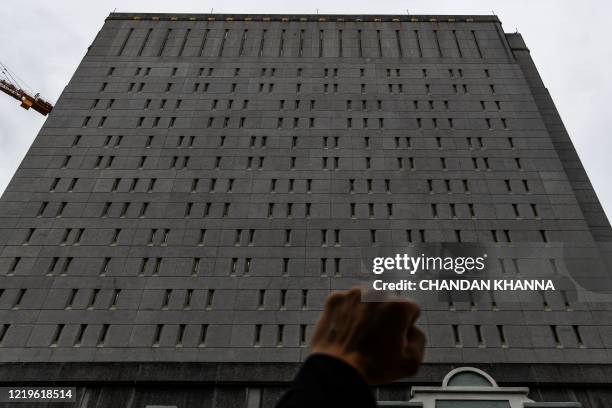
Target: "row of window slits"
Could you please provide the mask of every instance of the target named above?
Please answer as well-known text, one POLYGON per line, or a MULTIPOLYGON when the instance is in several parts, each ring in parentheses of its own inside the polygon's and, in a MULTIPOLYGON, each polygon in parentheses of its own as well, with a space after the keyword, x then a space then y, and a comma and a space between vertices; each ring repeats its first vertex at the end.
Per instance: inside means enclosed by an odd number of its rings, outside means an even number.
MULTIPOLYGON (((487 149, 486 140, 482 136, 454 137, 424 137, 399 136, 387 137, 383 136, 375 140, 393 140, 393 149, 399 149, 403 148, 419 150, 424 149, 448 149, 457 150, 463 148, 456 144, 460 140, 467 143, 462 147, 471 150, 478 149, 483 150, 487 149), (414 141, 419 142, 420 146, 414 146, 414 141), (431 142, 435 142, 435 146, 431 142)), ((309 148, 318 147, 326 150, 330 148, 338 149, 342 143, 347 141, 354 142, 358 140, 363 142, 360 147, 364 149, 371 149, 372 136, 353 136, 349 137, 335 136, 310 136, 308 141, 318 140, 322 143, 317 146, 301 146, 298 136, 292 136, 290 148, 309 148)), ((212 137, 181 136, 176 137, 176 148, 208 147, 206 146, 196 146, 195 141, 211 141, 212 137)), ((88 147, 121 148, 125 137, 121 135, 107 135, 102 138, 103 142, 100 146, 86 146, 88 147)), ((268 147, 268 136, 250 136, 250 138, 238 137, 249 141, 249 149, 264 149, 268 147)), ((171 146, 158 143, 154 147, 155 136, 151 135, 143 137, 143 147, 149 149, 153 147, 160 148, 171 148, 171 146)), ((222 149, 227 147, 236 148, 242 146, 226 146, 227 136, 217 136, 217 148, 222 149)), ((503 148, 515 150, 514 136, 505 137, 506 144, 503 148)), ((82 147, 83 135, 76 135, 72 142, 71 147, 82 147)), ((90 140, 95 140, 100 137, 95 135, 86 137, 90 140)), ((167 142, 168 138, 163 136, 157 138, 167 142)), ((130 136, 131 142, 138 137, 130 136)), ((129 148, 141 147, 132 144, 129 148)), ((498 136, 496 140, 503 138, 498 136)), ((495 148, 501 149, 501 145, 495 148)), ((278 141, 284 138, 277 138, 278 141)))
MULTIPOLYGON (((254 258, 239 258, 218 258, 218 264, 222 266, 224 259, 228 266, 228 276, 235 276, 239 275, 246 276, 250 274, 254 258)), ((136 270, 137 276, 161 276, 164 258, 160 256, 139 258, 141 264, 136 270)), ((57 275, 66 276, 70 274, 70 269, 75 257, 51 257, 48 263, 46 275, 51 276, 57 275)), ((341 264, 342 258, 328 258, 324 257, 319 259, 319 274, 323 277, 332 276, 341 277, 341 264)), ((202 270, 202 258, 196 257, 194 258, 182 258, 191 262, 191 267, 184 268, 182 276, 207 276, 202 270)), ((19 274, 19 267, 25 257, 12 257, 5 272, 6 276, 13 276, 19 274)), ((101 259, 98 271, 99 276, 108 276, 112 271, 111 264, 113 257, 106 257, 101 259)), ((290 277, 290 258, 281 258, 276 262, 282 265, 282 276, 290 277)), ((504 258, 499 260, 499 271, 504 275, 509 274, 511 269, 506 266, 504 258)), ((558 274, 558 268, 553 258, 549 259, 550 267, 554 274, 558 274)), ((517 258, 511 258, 514 271, 518 274, 520 270, 517 258)), ((200 242, 204 241, 205 230, 201 230, 200 242)), ((273 266, 275 260, 265 260, 273 266)), ((178 275, 179 271, 174 270, 174 275, 178 275)), ((422 233, 423 229, 418 231, 422 233)))
MULTIPOLYGON (((97 92, 114 93, 144 93, 147 83, 143 82, 137 83, 133 82, 129 83, 121 84, 126 89, 116 89, 110 90, 108 82, 103 82, 97 92)), ((472 93, 471 89, 473 85, 465 83, 461 84, 444 84, 448 91, 438 93, 458 95, 462 94, 465 95, 472 93)), ((368 94, 368 87, 382 88, 380 84, 369 84, 364 82, 357 84, 346 84, 347 89, 342 89, 343 93, 353 93, 368 94)), ((163 92, 167 93, 174 92, 178 86, 184 86, 184 84, 176 82, 168 82, 164 84, 156 83, 151 85, 160 88, 149 90, 152 92, 163 92)), ((316 84, 316 86, 322 86, 320 90, 316 90, 317 93, 328 94, 332 91, 335 94, 341 93, 340 84, 336 83, 316 84)), ((195 82, 190 84, 191 88, 190 92, 194 94, 210 92, 210 82, 195 82)), ((239 90, 237 82, 222 84, 227 87, 226 92, 232 94, 241 91, 245 93, 253 93, 249 88, 252 84, 239 84, 245 88, 239 90)), ((405 94, 404 83, 387 83, 385 89, 388 94, 405 94)), ((258 84, 257 93, 273 93, 275 89, 275 84, 271 82, 258 84)), ((285 88, 280 91, 284 93, 292 92, 300 95, 304 90, 302 81, 294 84, 293 91, 288 90, 287 84, 283 84, 285 88)), ((428 83, 423 83, 420 95, 432 95, 432 84, 428 83)), ((487 84, 489 95, 497 95, 497 90, 495 84, 487 84)), ((182 102, 179 98, 176 103, 175 109, 180 108, 182 102)), ((349 99, 346 110, 352 110, 351 102, 349 99)), ((280 108, 285 109, 284 100, 280 100, 280 108)), ((482 88, 479 84, 477 89, 478 94, 482 94, 482 88)), ((244 109, 248 107, 248 100, 243 101, 244 109)), ((114 99, 109 100, 110 108, 114 103, 114 99)), ((146 102, 144 108, 147 109, 150 107, 146 102)), ((382 109, 381 101, 377 109, 382 109)))
MULTIPOLYGON (((104 101, 100 99, 94 99, 90 109, 99 109, 104 101)), ((114 106, 116 99, 108 99, 102 108, 109 110, 114 106)), ((282 110, 286 109, 288 104, 286 100, 282 99, 278 101, 278 109, 282 110)), ((219 99, 213 99, 211 102, 211 110, 219 110, 219 99)), ((168 99, 160 99, 158 109, 164 110, 167 106, 168 99)), ((293 100, 292 106, 294 110, 300 109, 302 100, 293 100)), ((360 100, 360 106, 362 111, 368 111, 367 104, 368 100, 360 100)), ((431 118, 434 128, 437 128, 436 121, 441 121, 445 119, 452 121, 453 118, 431 118)), ((226 110, 231 110, 234 106, 234 99, 228 99, 226 105, 226 110)), ((145 100, 144 110, 150 109, 153 100, 149 98, 145 100)), ((353 110, 353 100, 346 100, 346 110, 353 110)), ((316 109, 316 100, 310 100, 308 106, 311 111, 316 109)), ((246 99, 242 101, 241 109, 248 109, 250 101, 246 99)), ((427 100, 427 105, 430 111, 434 111, 434 100, 427 100)), ((182 99, 177 99, 174 105, 174 109, 179 109, 182 105, 182 99)), ((442 101, 445 111, 449 111, 449 100, 442 101)), ((383 110, 383 104, 382 100, 377 100, 377 110, 383 110)), ((419 100, 413 100, 414 111, 419 110, 419 100)), ((482 100, 480 102, 482 111, 487 111, 486 102, 482 100)), ((497 112, 501 110, 501 102, 496 100, 495 102, 497 112)), ((376 118, 361 118, 365 121, 376 118)), ((417 118, 417 122, 422 121, 424 118, 417 118)), ((91 119, 91 115, 89 120, 83 125, 86 126, 91 119)), ((452 122, 450 122, 448 127, 452 129, 452 122)), ((490 121, 487 123, 491 129, 490 121)), ((504 122, 504 128, 508 127, 504 122)), ((503 122, 507 119, 501 119, 503 122)), ((491 118, 484 118, 487 119, 491 120, 491 118)), ((293 118, 295 120, 300 118, 293 118)))
MULTIPOLYGON (((412 104, 414 111, 421 111, 423 110, 436 111, 436 105, 440 104, 444 111, 449 111, 449 100, 443 100, 439 101, 431 99, 427 100, 413 100, 412 104)), ((213 99, 211 102, 210 110, 231 110, 236 106, 242 110, 249 109, 250 105, 250 100, 244 98, 240 104, 235 104, 235 99, 227 99, 225 105, 225 109, 220 109, 220 99, 213 99)), ((359 109, 362 111, 371 111, 368 105, 375 101, 371 100, 361 99, 354 102, 361 102, 353 104, 354 100, 346 100, 346 110, 350 111, 359 109)), ((90 109, 103 109, 110 110, 115 106, 116 99, 94 99, 91 105, 90 109)), ((296 99, 291 102, 284 99, 279 99, 278 104, 278 110, 292 109, 297 111, 304 105, 300 99, 296 99)), ((164 110, 169 106, 168 99, 161 98, 157 104, 156 109, 164 110)), ((491 110, 491 103, 480 99, 480 107, 483 112, 491 110)), ((316 100, 310 98, 307 105, 309 111, 317 109, 316 100)), ((156 107, 152 106, 153 98, 147 98, 144 103, 144 110, 156 107)), ((183 101, 182 99, 176 99, 172 108, 176 110, 181 108, 183 101)), ((383 111, 383 101, 379 99, 376 102, 376 110, 383 111)), ((494 100, 495 110, 501 111, 501 102, 498 100, 494 100)))
MULTIPOLYGON (((394 203, 353 203, 344 203, 345 209, 349 209, 345 216, 336 215, 336 219, 348 218, 353 219, 395 219, 394 203)), ((182 218, 200 219, 205 218, 221 218, 232 217, 232 202, 204 202, 199 200, 185 202, 182 218)), ((286 202, 280 203, 270 202, 268 203, 251 204, 251 208, 262 206, 267 206, 267 219, 278 218, 282 219, 293 218, 323 218, 312 216, 312 202, 286 202)), ((101 213, 97 217, 132 218, 146 218, 151 202, 115 202, 107 201, 101 203, 101 213)), ((430 203, 430 219, 478 219, 475 203, 430 203)), ((537 203, 512 203, 500 205, 511 208, 515 219, 541 219, 537 203)), ((61 201, 52 216, 56 218, 66 217, 65 213, 68 202, 61 201)), ((45 200, 40 207, 37 217, 49 217, 47 209, 49 202, 45 200)), ((79 233, 72 240, 72 245, 79 244, 84 228, 74 228, 79 233)), ((69 235, 73 229, 65 229, 63 244, 67 246, 69 235)), ((23 245, 28 244, 35 231, 32 227, 23 245)), ((337 210, 344 204, 334 203, 337 210)), ((508 234, 507 242, 511 242, 508 234)), ((171 218, 177 218, 175 213, 171 218)), ((254 218, 251 216, 241 218, 254 218)), ((321 203, 315 202, 315 206, 321 203)), ((238 205, 243 203, 234 203, 238 205)), ((423 217, 422 213, 419 218, 423 217)))
MULTIPOLYGON (((286 170, 341 170, 341 160, 349 162, 351 166, 347 170, 366 170, 375 169, 372 165, 373 159, 369 156, 355 157, 325 156, 319 157, 322 166, 317 169, 311 167, 299 168, 298 163, 298 156, 280 157, 268 157, 263 156, 236 156, 231 159, 246 158, 244 167, 223 168, 226 170, 250 170, 254 169, 263 170, 265 162, 275 160, 273 169, 278 169, 280 162, 289 162, 283 166, 286 170), (355 169, 352 165, 356 164, 359 159, 363 167, 355 169)), ((405 157, 388 157, 388 159, 394 159, 396 165, 394 169, 384 168, 388 170, 417 170, 417 160, 427 159, 429 166, 436 158, 440 166, 439 170, 459 170, 466 171, 466 168, 449 168, 449 160, 468 160, 472 166, 472 170, 476 171, 485 170, 495 170, 492 160, 488 156, 470 157, 417 157, 413 156, 405 157)), ((223 156, 174 155, 176 156, 157 156, 153 158, 156 162, 166 159, 168 163, 166 169, 189 169, 191 161, 201 160, 199 164, 206 160, 215 162, 212 170, 220 170, 223 156)), ((91 165, 90 169, 112 168, 116 155, 97 155, 91 165)), ((510 157, 500 158, 494 157, 493 160, 499 160, 501 169, 508 170, 508 166, 502 166, 510 161, 514 164, 516 170, 524 170, 521 157, 510 157)), ((71 165, 72 155, 64 156, 60 169, 65 169, 71 165)), ((139 158, 138 165, 134 169, 143 169, 147 163, 147 156, 136 156, 139 158)), ((310 164, 314 157, 299 157, 310 164)), ((364 142, 369 144, 369 137, 365 137, 364 142)), ((434 179, 428 179, 429 187, 434 179)), ((129 156, 118 156, 123 160, 129 156)), ((122 178, 114 178, 119 183, 122 178)), ((218 179, 210 179, 212 184, 218 179)), ((200 166, 195 169, 202 170, 200 166)))
MULTIPOLYGON (((252 78, 257 77, 249 74, 258 73, 260 77, 276 77, 277 72, 294 73, 297 78, 307 77, 304 73, 304 68, 300 67, 283 68, 283 70, 272 67, 251 68, 247 70, 235 67, 231 71, 234 77, 241 77, 252 78), (248 75, 243 75, 246 70, 248 75)), ((116 76, 122 77, 127 76, 142 76, 147 77, 151 75, 153 67, 146 67, 124 68, 122 72, 118 71, 116 66, 110 66, 106 72, 107 77, 116 76)), ((321 68, 313 67, 309 78, 329 78, 331 74, 334 78, 338 78, 340 73, 340 68, 334 67, 330 68, 326 67, 321 68)), ((384 69, 384 71, 376 70, 376 73, 384 72, 386 77, 390 78, 394 77, 398 78, 402 77, 405 73, 406 68, 389 67, 384 69)), ((202 77, 215 77, 219 70, 214 67, 198 67, 197 72, 197 76, 202 77)), ((447 68, 446 71, 449 79, 455 79, 464 78, 464 68, 447 68)), ((489 69, 478 65, 478 68, 466 68, 465 71, 474 75, 482 72, 485 78, 491 78, 491 73, 489 69)), ((169 72, 167 67, 163 67, 164 72, 163 77, 176 77, 180 72, 178 67, 172 67, 169 72)), ((354 67, 347 70, 353 71, 358 69, 360 78, 368 77, 371 70, 364 67, 354 67)), ((431 69, 424 68, 420 68, 420 75, 422 79, 428 78, 432 77, 431 73, 431 69)), ((226 67, 219 78, 227 78, 222 74, 228 72, 226 67)), ((443 70, 436 70, 439 76, 443 70)), ((413 71, 418 70, 416 67, 408 70, 413 71)))
MULTIPOLYGON (((481 46, 476 30, 460 31, 461 39, 456 30, 446 30, 440 31, 435 29, 427 32, 427 37, 423 37, 422 30, 393 30, 393 37, 383 36, 382 30, 350 30, 348 37, 345 30, 335 30, 337 44, 331 48, 336 50, 336 57, 344 57, 349 55, 345 53, 345 47, 356 48, 357 53, 356 57, 396 57, 403 58, 412 55, 406 51, 407 36, 411 36, 410 42, 414 44, 418 57, 424 57, 424 41, 432 42, 428 36, 431 32, 436 53, 430 56, 441 58, 448 57, 463 58, 472 54, 472 50, 477 51, 473 57, 484 58, 481 46), (441 47, 440 36, 451 37, 454 51, 441 47), (364 44, 368 44, 374 40, 377 55, 366 55, 364 44), (395 47, 394 55, 385 55, 385 48, 395 47), (461 47, 461 42, 470 44, 470 54, 466 53, 465 45, 461 47)), ((217 57, 228 56, 247 56, 251 50, 250 56, 265 57, 263 56, 283 57, 290 56, 287 52, 288 38, 296 37, 297 57, 322 57, 326 56, 325 46, 330 44, 329 39, 331 30, 320 29, 314 32, 305 29, 291 30, 281 29, 279 33, 274 33, 270 35, 268 29, 263 29, 259 32, 247 29, 239 30, 219 29, 211 35, 211 29, 206 28, 200 39, 196 56, 206 56, 212 35, 221 39, 215 52, 217 57), (238 49, 231 55, 224 55, 224 50, 230 36, 235 36, 237 32, 240 37, 238 49), (308 34, 317 46, 317 50, 311 55, 305 55, 305 43, 308 34), (270 51, 266 52, 269 40, 277 41, 278 47, 274 55, 269 55, 270 51), (255 46, 250 48, 246 46, 251 39, 255 39, 255 46), (318 38, 312 39, 314 33, 318 38)), ((157 57, 168 56, 182 56, 192 31, 186 28, 176 55, 167 55, 165 51, 174 30, 168 27, 163 33, 163 37, 156 54, 157 57)), ((137 56, 142 56, 155 29, 149 28, 138 46, 137 56)), ((117 56, 123 55, 135 29, 130 27, 117 51, 117 56)), ((498 32, 498 38, 505 50, 505 42, 498 32)), ((385 30, 386 35, 390 34, 385 30)))
MULTIPOLYGON (((463 339, 462 332, 469 330, 473 330, 476 336, 476 347, 492 347, 487 342, 483 329, 487 326, 477 325, 451 325, 454 344, 458 348, 468 346, 463 339)), ((93 325, 92 330, 98 329, 96 347, 105 347, 111 325, 107 324, 97 325, 79 324, 75 335, 72 340, 72 347, 81 347, 86 330, 93 325)), ((182 347, 184 343, 186 330, 191 325, 183 324, 173 325, 157 324, 155 328, 151 346, 159 348, 162 337, 163 331, 178 326, 175 330, 175 347, 182 347)), ((490 339, 497 347, 510 348, 506 333, 508 329, 501 325, 495 325, 496 339, 490 339)), ((195 327, 199 331, 197 347, 207 347, 209 324, 202 324, 195 327)), ((264 325, 256 323, 253 328, 253 335, 252 346, 265 346, 262 336, 264 325)), ((58 324, 50 341, 49 347, 57 347, 65 329, 69 325, 58 324)), ((276 341, 274 346, 283 346, 286 340, 285 335, 286 327, 295 325, 281 325, 276 325, 276 341)), ((557 348, 563 348, 564 346, 559 335, 559 326, 549 324, 550 334, 557 348)), ((302 324, 299 326, 299 346, 307 346, 308 337, 308 325, 302 324)), ((571 329, 575 337, 576 345, 580 348, 586 347, 580 332, 580 325, 570 325, 571 329)), ((0 347, 1 347, 12 324, 1 324, 0 329, 0 347)))
MULTIPOLYGON (((118 309, 123 289, 75 289, 70 290, 66 298, 64 306, 64 310, 76 310, 80 309, 93 310, 113 310, 118 309), (78 293, 86 292, 87 302, 79 307, 75 304, 78 293), (112 292, 110 298, 100 300, 99 294, 104 290, 112 292)), ((165 289, 159 303, 158 310, 215 310, 216 289, 204 289, 196 291, 192 289, 181 290, 165 289), (201 294, 203 302, 194 307, 194 297, 201 294), (182 301, 176 301, 183 293, 182 301)), ((309 309, 309 289, 296 290, 282 289, 277 290, 265 289, 259 289, 256 308, 260 310, 294 310, 298 309, 305 310, 309 309), (288 292, 299 292, 299 306, 292 302, 292 307, 288 307, 288 292), (265 301, 273 291, 279 296, 273 300, 277 303, 273 307, 265 301)), ((484 292, 476 298, 472 292, 462 293, 458 296, 447 290, 446 295, 446 302, 449 311, 464 311, 468 309, 472 311, 492 311, 496 312, 502 310, 494 296, 494 292, 484 292)), ((19 289, 11 303, 10 308, 14 310, 21 309, 23 300, 26 295, 27 289, 19 289)), ((544 291, 534 292, 534 297, 540 296, 542 311, 552 311, 553 309, 544 291)), ((565 290, 558 290, 563 302, 563 308, 567 311, 573 311, 568 294, 565 290)), ((339 267, 340 258, 334 258, 335 268, 339 267)), ((7 289, 0 289, 0 300, 4 295, 7 289)), ((532 297, 531 301, 526 299, 525 303, 536 303, 532 297)), ((325 263, 329 260, 325 258, 320 261, 325 263)), ((251 260, 244 260, 246 265, 251 260)), ((511 259, 516 262, 516 258, 511 259)))
MULTIPOLYGON (((232 118, 227 116, 225 117, 209 117, 204 127, 205 129, 214 128, 219 121, 221 122, 221 128, 248 128, 247 117, 232 118)), ((151 117, 150 123, 145 123, 147 117, 141 116, 133 120, 139 129, 148 125, 152 128, 162 127, 171 128, 176 127, 178 116, 163 117, 159 116, 151 117)), ((305 118, 298 117, 290 118, 278 117, 276 128, 285 128, 288 121, 289 126, 294 129, 302 127, 313 128, 317 127, 317 118, 313 117, 305 118), (305 126, 300 126, 300 122, 305 122, 305 126)), ((454 118, 428 118, 427 120, 431 122, 429 129, 454 129, 454 118)), ((380 117, 378 118, 360 118, 361 124, 361 128, 365 129, 369 128, 371 124, 375 124, 374 129, 385 129, 385 118, 380 117)), ((426 129, 423 118, 414 118, 414 120, 410 119, 406 119, 416 124, 417 129, 426 129)), ((494 126, 493 118, 483 118, 482 120, 487 129, 492 130, 497 130, 494 126)), ((346 129, 354 128, 357 118, 346 118, 346 129)), ((105 123, 109 117, 105 115, 98 118, 97 127, 101 128, 105 127, 105 123)), ((498 118, 501 125, 499 129, 509 130, 508 123, 506 118, 498 118)), ((81 127, 85 128, 89 127, 93 116, 86 116, 83 120, 81 127)), ((182 117, 189 122, 191 119, 182 117)), ((258 121, 261 118, 253 118, 258 121)))
MULTIPOLYGON (((333 246, 342 247, 342 229, 320 229, 320 247, 333 246)), ((142 245, 155 246, 167 246, 171 232, 170 228, 149 229, 149 239, 142 245)), ((246 240, 248 246, 257 246, 256 229, 234 229, 234 246, 242 246, 246 240)), ((79 245, 86 230, 85 228, 67 228, 64 232, 60 245, 79 245)), ((491 238, 489 242, 501 243, 522 242, 512 239, 512 231, 508 229, 496 230, 487 230, 491 238)), ((404 233, 407 242, 438 242, 435 240, 427 240, 426 229, 408 230, 404 233)), ((295 229, 287 229, 281 230, 265 229, 269 232, 275 232, 277 236, 284 235, 283 246, 292 246, 292 235, 295 229)), ((123 229, 115 228, 107 245, 116 246, 120 241, 123 229)), ((538 234, 540 241, 545 243, 549 242, 547 230, 528 230, 538 234)), ((370 245, 378 242, 378 229, 368 229, 370 245)), ((196 245, 205 245, 208 229, 200 229, 200 240, 196 245)), ((462 239, 462 230, 453 230, 456 240, 450 242, 471 242, 462 239)), ((36 229, 30 228, 24 245, 28 245, 36 229)), ((356 230, 349 230, 344 232, 354 236, 356 230)), ((98 234, 100 230, 90 229, 89 230, 98 234)), ((268 241, 267 245, 276 246, 268 241)), ((312 235, 313 229, 307 230, 312 235)), ((305 229, 300 231, 305 232, 305 229)))
MULTIPOLYGON (((161 156, 169 160, 167 168, 187 168, 192 157, 203 160, 207 159, 214 160, 214 170, 218 170, 221 166, 222 156, 206 156, 179 155, 175 156, 161 156)), ((346 158, 338 156, 321 156, 321 170, 340 169, 340 159, 353 161, 358 159, 363 160, 364 169, 372 169, 372 156, 346 158)), ((395 170, 417 170, 416 161, 422 158, 413 156, 407 157, 400 157, 394 156, 397 165, 395 170)), ((247 159, 245 167, 239 169, 250 170, 254 168, 263 169, 265 159, 272 160, 272 157, 260 156, 241 156, 247 159)), ((489 156, 484 156, 470 158, 472 166, 474 171, 487 170, 493 170, 489 156)), ((117 155, 98 155, 91 169, 105 168, 110 169, 117 155)), ((481 137, 469 137, 465 139, 472 150, 477 146, 484 151, 481 137)), ((447 157, 425 157, 429 160, 438 159, 441 170, 449 170, 447 157)), ((516 170, 524 170, 520 156, 510 158, 501 158, 512 160, 516 170)), ((289 156, 289 169, 296 170, 298 156, 289 156)), ((66 155, 59 168, 68 168, 73 155, 66 155)), ((138 169, 142 169, 146 163, 147 156, 139 156, 138 169)), ((292 149, 297 147, 298 139, 294 137, 292 143, 292 149)), ((333 148, 337 148, 339 139, 333 137, 333 148)), ((367 147, 370 143, 370 137, 364 137, 363 141, 367 147)), ((330 139, 323 137, 324 145, 330 146, 330 139)), ((512 145, 513 139, 507 137, 508 144, 512 145)), ((287 158, 274 158, 278 160, 284 160, 287 158)), ((459 157, 456 159, 470 159, 463 157, 459 157)), ((309 161, 313 158, 304 158, 309 161)), ((437 137, 437 141, 442 140, 437 137)), ((505 171, 508 167, 503 167, 505 171)), ((410 141, 405 139, 408 144, 410 141)), ((155 159, 161 159, 156 156, 155 159)))

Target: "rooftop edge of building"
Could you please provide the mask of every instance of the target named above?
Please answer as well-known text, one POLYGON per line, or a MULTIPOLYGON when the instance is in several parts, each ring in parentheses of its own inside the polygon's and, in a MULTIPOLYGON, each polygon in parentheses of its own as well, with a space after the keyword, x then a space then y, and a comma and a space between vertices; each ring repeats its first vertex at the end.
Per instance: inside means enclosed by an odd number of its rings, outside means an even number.
POLYGON ((133 13, 113 12, 108 15, 107 20, 148 20, 171 21, 269 21, 292 22, 429 22, 433 23, 454 22, 487 22, 502 23, 496 15, 428 15, 372 14, 234 14, 196 13, 133 13))

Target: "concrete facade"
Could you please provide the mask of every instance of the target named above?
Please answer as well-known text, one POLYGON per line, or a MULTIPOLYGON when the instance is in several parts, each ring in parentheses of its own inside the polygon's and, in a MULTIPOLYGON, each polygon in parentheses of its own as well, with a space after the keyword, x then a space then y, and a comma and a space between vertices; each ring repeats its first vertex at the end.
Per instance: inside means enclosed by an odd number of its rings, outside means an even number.
MULTIPOLYGON (((574 249, 573 258, 610 262, 612 230, 520 34, 505 34, 496 16, 315 16, 165 15, 111 13, 0 200, 0 362, 3 381, 43 381, 52 372, 55 380, 69 382, 85 374, 91 384, 79 388, 84 406, 105 406, 100 400, 100 382, 148 381, 216 383, 195 397, 204 406, 271 407, 307 353, 308 338, 329 291, 354 286, 362 250, 380 242, 477 242, 513 245, 560 243, 574 249), (245 377, 250 368, 262 376, 245 377)), ((422 323, 429 340, 426 366, 415 383, 437 384, 451 367, 474 364, 491 373, 498 382, 532 387, 536 400, 573 400, 588 408, 609 397, 612 356, 612 305, 607 302, 579 302, 557 291, 510 302, 494 296, 467 301, 424 299, 422 323)), ((499 267, 513 277, 534 269, 521 259, 509 257, 499 267)), ((381 400, 407 400, 403 387, 377 389, 381 400)), ((534 267, 555 269, 554 260, 534 267)), ((120 392, 141 395, 126 385, 120 392)))

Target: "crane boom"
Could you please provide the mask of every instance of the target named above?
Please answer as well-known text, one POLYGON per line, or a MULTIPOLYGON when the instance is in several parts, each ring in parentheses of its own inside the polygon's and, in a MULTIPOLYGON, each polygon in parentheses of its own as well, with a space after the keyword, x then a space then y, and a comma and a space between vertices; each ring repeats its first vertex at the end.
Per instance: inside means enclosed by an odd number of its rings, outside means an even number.
POLYGON ((53 108, 52 104, 42 98, 37 94, 33 95, 18 84, 6 66, 0 63, 1 73, 9 80, 0 79, 0 90, 15 99, 21 102, 21 107, 27 110, 31 108, 45 116, 51 112, 53 108))
POLYGON ((0 90, 17 100, 21 101, 21 106, 25 109, 29 109, 31 108, 45 116, 54 108, 50 103, 36 95, 33 96, 22 89, 18 88, 4 80, 0 80, 0 90))

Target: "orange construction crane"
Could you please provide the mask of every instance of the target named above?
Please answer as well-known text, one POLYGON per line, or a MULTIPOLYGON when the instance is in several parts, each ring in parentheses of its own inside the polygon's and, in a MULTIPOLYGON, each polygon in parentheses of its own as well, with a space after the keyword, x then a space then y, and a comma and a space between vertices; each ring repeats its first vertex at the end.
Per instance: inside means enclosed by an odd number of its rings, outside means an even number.
POLYGON ((0 90, 8 95, 21 102, 21 107, 27 110, 31 108, 45 116, 53 110, 53 105, 40 97, 38 93, 33 95, 22 86, 17 80, 17 76, 10 71, 5 65, 0 62, 0 90))

